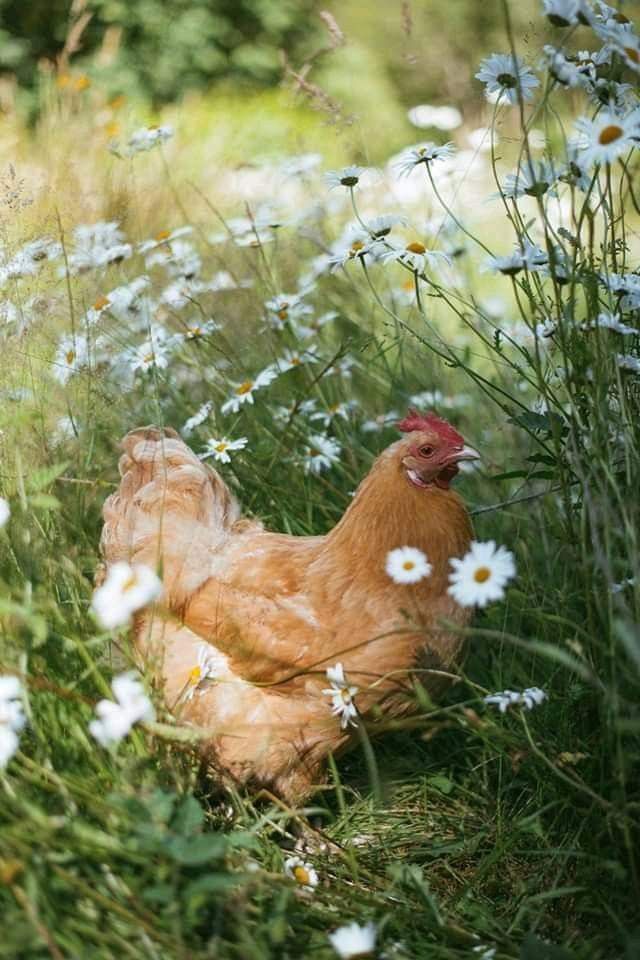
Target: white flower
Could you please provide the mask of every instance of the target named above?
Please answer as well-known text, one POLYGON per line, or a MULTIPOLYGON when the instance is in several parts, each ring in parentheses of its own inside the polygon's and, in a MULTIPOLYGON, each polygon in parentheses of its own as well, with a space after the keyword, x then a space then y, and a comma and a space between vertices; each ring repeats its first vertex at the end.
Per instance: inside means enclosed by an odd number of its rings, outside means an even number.
POLYGON ((309 446, 306 447, 303 464, 306 473, 320 474, 324 469, 330 469, 333 464, 338 462, 341 451, 341 445, 334 439, 318 434, 314 434, 309 436, 309 446))
POLYGON ((4 498, 0 497, 0 528, 5 526, 10 516, 11 512, 9 502, 4 498))
MULTIPOLYGON (((638 329, 622 322, 618 313, 604 312, 599 313, 595 322, 595 326, 605 329, 624 335, 631 335, 640 333, 638 329)), ((584 329, 592 329, 588 324, 584 329)))
POLYGON ((387 250, 386 245, 362 230, 356 231, 350 230, 348 236, 342 238, 334 245, 332 253, 329 257, 329 262, 332 272, 354 260, 364 261, 366 256, 373 261, 387 250))
POLYGON ((205 322, 197 321, 191 321, 186 323, 182 336, 185 341, 198 341, 206 337, 212 333, 219 331, 222 327, 215 320, 211 319, 205 322))
POLYGON ((312 412, 310 416, 310 421, 321 421, 323 426, 326 428, 337 418, 348 420, 351 412, 357 408, 357 401, 346 401, 330 405, 324 410, 312 412))
POLYGON ((159 231, 155 236, 139 243, 137 248, 139 253, 144 254, 163 246, 170 245, 174 240, 192 233, 193 228, 187 225, 173 230, 174 231, 163 230, 159 231))
POLYGON ((617 364, 620 369, 636 373, 640 373, 640 359, 632 355, 628 355, 618 354, 616 358, 617 364))
POLYGON ((381 431, 395 424, 401 417, 397 411, 392 410, 387 413, 380 414, 363 422, 361 426, 362 431, 368 433, 381 431))
POLYGON ((433 127, 445 131, 450 131, 459 127, 462 123, 462 116, 460 112, 457 108, 450 106, 433 106, 426 104, 421 104, 412 108, 407 112, 407 116, 410 122, 415 126, 419 128, 424 128, 433 127))
POLYGON ((271 327, 278 330, 284 329, 286 323, 295 321, 313 313, 313 307, 303 302, 303 296, 309 291, 305 290, 303 294, 281 294, 265 302, 265 307, 268 312, 268 320, 271 327))
POLYGON ((109 568, 104 583, 94 591, 92 602, 92 610, 102 626, 107 629, 112 629, 126 624, 133 613, 149 604, 159 596, 162 590, 161 581, 149 567, 141 564, 131 565, 123 561, 112 564, 109 568))
POLYGON ((89 362, 89 342, 86 337, 79 335, 66 335, 61 338, 53 364, 52 372, 57 380, 62 384, 66 384, 70 377, 89 362))
POLYGON ((119 742, 127 735, 134 724, 142 720, 152 721, 155 715, 151 702, 145 693, 141 683, 134 673, 126 673, 118 676, 111 682, 115 701, 103 699, 96 706, 97 719, 90 722, 89 729, 92 735, 102 746, 107 747, 119 742))
POLYGON ((582 6, 582 0, 543 0, 544 13, 548 18, 552 25, 560 27, 565 27, 574 25, 578 23, 578 15, 582 6))
POLYGON ((198 643, 198 648, 196 665, 190 670, 187 682, 187 688, 184 698, 185 702, 192 700, 196 692, 200 692, 206 684, 206 681, 214 678, 219 659, 215 650, 212 646, 205 642, 198 643))
POLYGON ((380 257, 383 262, 397 261, 408 266, 417 273, 422 273, 425 269, 437 266, 443 261, 450 265, 451 261, 447 255, 441 251, 429 250, 421 241, 412 241, 404 246, 394 246, 380 257))
POLYGON ((43 238, 27 243, 0 267, 0 281, 5 282, 10 279, 16 279, 37 274, 44 262, 56 259, 62 254, 62 245, 47 238, 43 238))
POLYGON ((426 166, 435 161, 450 159, 455 152, 455 147, 453 143, 449 142, 441 146, 431 142, 426 142, 406 149, 402 154, 395 165, 398 171, 398 176, 405 176, 411 173, 416 166, 423 164, 426 166))
POLYGON ((503 194, 509 198, 519 198, 525 195, 532 197, 540 197, 549 192, 549 196, 557 196, 556 191, 552 188, 556 177, 556 173, 553 167, 545 160, 536 165, 532 163, 532 168, 520 168, 515 173, 507 175, 502 190, 503 194))
POLYGON ((361 927, 356 921, 337 929, 327 937, 335 951, 342 960, 355 960, 355 958, 364 958, 372 955, 375 948, 377 933, 376 924, 369 922, 361 927))
POLYGON ((248 443, 248 438, 242 437, 235 440, 229 440, 226 436, 220 439, 212 438, 206 441, 206 448, 204 452, 199 455, 201 460, 212 457, 217 461, 225 464, 231 462, 230 452, 244 449, 248 443))
POLYGON ((319 878, 317 872, 311 863, 305 862, 300 856, 293 856, 286 859, 284 866, 285 874, 301 886, 304 891, 311 892, 319 884, 319 878))
POLYGON ((394 582, 401 584, 414 584, 431 574, 432 567, 424 553, 419 549, 408 546, 404 546, 392 550, 388 552, 385 563, 385 570, 394 582))
POLYGON ((168 356, 169 338, 159 335, 155 337, 151 337, 142 343, 129 357, 130 366, 132 371, 139 371, 146 372, 154 368, 159 369, 165 369, 168 365, 169 360, 168 356))
POLYGON ((619 156, 635 146, 640 136, 640 112, 634 111, 623 117, 604 109, 593 119, 585 117, 580 118, 575 122, 579 137, 576 145, 580 153, 581 161, 587 166, 612 162, 619 156))
POLYGON ((526 240, 523 249, 518 248, 511 254, 505 257, 491 257, 482 268, 503 273, 510 276, 515 275, 524 269, 533 272, 541 270, 548 262, 548 256, 542 249, 526 240))
POLYGON ((450 585, 447 592, 462 606, 476 606, 484 607, 489 601, 502 599, 506 583, 515 576, 516 570, 513 554, 502 546, 497 547, 494 541, 482 542, 472 541, 469 552, 461 559, 451 558, 450 563, 454 570, 449 576, 450 585))
POLYGON ((352 165, 341 169, 325 172, 325 179, 331 189, 342 186, 348 189, 353 189, 359 182, 359 180, 366 168, 354 165, 352 165))
POLYGON ((611 584, 611 593, 616 595, 622 592, 627 588, 631 586, 635 586, 636 581, 635 577, 627 577, 621 581, 611 584))
POLYGON ((406 225, 407 221, 405 217, 392 214, 383 215, 377 216, 367 221, 366 226, 371 238, 379 240, 387 236, 395 225, 406 225))
POLYGON ((18 677, 8 675, 0 676, 0 769, 4 768, 18 748, 19 739, 18 735, 26 722, 21 701, 22 691, 22 686, 18 677))
POLYGON ((232 396, 228 400, 224 402, 221 408, 222 415, 230 412, 237 413, 242 405, 246 403, 253 404, 254 400, 253 395, 256 391, 265 387, 272 383, 274 379, 278 376, 278 371, 271 367, 268 367, 256 375, 255 379, 248 379, 239 384, 235 385, 232 396))
POLYGON ((172 127, 168 125, 162 126, 153 126, 140 128, 132 133, 127 143, 125 153, 128 157, 140 152, 146 152, 167 141, 174 135, 174 131, 172 127))
POLYGON ((533 95, 531 91, 539 85, 539 81, 527 66, 522 63, 519 58, 515 58, 510 54, 493 54, 481 62, 476 78, 486 84, 485 92, 488 98, 493 94, 497 94, 500 102, 507 102, 513 105, 518 104, 518 87, 520 88, 523 101, 531 100, 533 95))
POLYGON ((483 698, 485 703, 496 705, 501 713, 505 713, 510 706, 521 706, 530 711, 534 706, 539 705, 547 698, 547 694, 541 689, 537 687, 531 687, 519 692, 507 690, 487 696, 483 698))
POLYGON ((213 401, 208 401, 203 404, 200 407, 183 425, 183 432, 187 434, 191 433, 194 429, 202 424, 209 416, 213 408, 213 401))
POLYGON ((284 373, 308 363, 318 362, 318 358, 315 346, 307 349, 298 350, 286 349, 282 358, 276 360, 275 365, 281 373, 284 373))
MULTIPOLYGON (((73 230, 74 248, 68 255, 69 269, 71 273, 82 273, 94 268, 104 267, 112 263, 118 262, 131 256, 133 249, 131 245, 123 242, 124 238, 117 222, 100 222, 90 225, 80 225, 73 230)), ((61 267, 61 275, 65 275, 65 268, 61 267)))
POLYGON ((334 666, 327 669, 326 674, 331 686, 323 690, 322 693, 331 697, 332 715, 341 717, 341 728, 346 729, 348 725, 357 726, 355 719, 357 715, 357 709, 354 702, 354 698, 359 688, 349 684, 345 677, 342 663, 338 662, 334 666))

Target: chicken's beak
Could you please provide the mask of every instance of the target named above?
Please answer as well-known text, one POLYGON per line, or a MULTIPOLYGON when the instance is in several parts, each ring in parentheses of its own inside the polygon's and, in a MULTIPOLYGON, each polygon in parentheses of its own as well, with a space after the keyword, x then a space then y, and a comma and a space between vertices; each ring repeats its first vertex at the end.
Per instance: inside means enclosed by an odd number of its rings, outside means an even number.
POLYGON ((468 445, 464 445, 460 450, 454 452, 448 460, 449 463, 457 463, 463 461, 471 461, 480 459, 480 455, 477 450, 468 445))

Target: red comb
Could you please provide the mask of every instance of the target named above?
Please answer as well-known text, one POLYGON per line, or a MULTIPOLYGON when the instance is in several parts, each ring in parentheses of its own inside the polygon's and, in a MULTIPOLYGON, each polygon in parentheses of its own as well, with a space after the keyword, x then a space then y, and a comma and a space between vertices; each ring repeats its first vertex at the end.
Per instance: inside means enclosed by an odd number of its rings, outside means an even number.
POLYGON ((447 421, 432 412, 421 414, 417 411, 413 409, 409 409, 407 416, 399 422, 398 429, 402 432, 408 432, 424 430, 434 430, 444 439, 450 442, 458 444, 464 444, 464 439, 447 421))

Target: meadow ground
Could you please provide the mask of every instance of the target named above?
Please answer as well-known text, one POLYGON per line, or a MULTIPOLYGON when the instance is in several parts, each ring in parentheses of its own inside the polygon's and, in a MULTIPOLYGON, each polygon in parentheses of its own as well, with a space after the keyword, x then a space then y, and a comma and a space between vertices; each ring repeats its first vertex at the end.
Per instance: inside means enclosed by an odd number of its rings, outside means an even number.
POLYGON ((1 958, 328 958, 336 955, 327 934, 352 920, 377 926, 376 956, 392 958, 564 960, 640 956, 640 713, 638 433, 640 352, 637 215, 638 41, 631 28, 602 14, 592 25, 558 28, 557 45, 576 28, 601 59, 531 61, 533 73, 506 61, 494 74, 507 102, 489 103, 481 130, 462 125, 418 154, 376 138, 375 115, 346 136, 292 92, 196 98, 164 112, 156 126, 128 139, 139 124, 125 103, 106 103, 75 76, 53 89, 35 129, 8 117, 0 139, 2 260, 1 483, 11 514, 0 532, 0 673, 20 678, 24 725, 1 687, 1 958), (126 629, 103 630, 90 611, 104 499, 117 484, 118 439, 146 422, 173 426, 202 454, 210 441, 247 439, 219 468, 247 511, 277 530, 320 534, 335 525, 376 454, 396 438, 394 423, 409 405, 439 410, 482 452, 482 463, 457 481, 481 541, 494 540, 514 553, 518 571, 502 599, 478 610, 468 632, 469 654, 449 692, 436 705, 415 680, 416 716, 370 729, 349 754, 332 761, 327 786, 302 810, 240 791, 221 791, 150 689, 157 715, 106 750, 88 727, 114 676, 136 664, 126 629), (500 710, 485 696, 535 687, 546 693, 543 703, 500 710), (285 861, 299 846, 319 880, 309 891, 285 874, 285 861), (266 367, 278 374, 248 402, 228 403, 266 367))

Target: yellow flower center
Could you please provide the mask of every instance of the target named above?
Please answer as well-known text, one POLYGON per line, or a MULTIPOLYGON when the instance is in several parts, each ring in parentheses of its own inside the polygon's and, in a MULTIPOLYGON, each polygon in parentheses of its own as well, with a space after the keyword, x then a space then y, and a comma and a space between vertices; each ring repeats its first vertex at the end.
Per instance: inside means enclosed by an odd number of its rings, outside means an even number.
POLYGON ((360 241, 354 241, 351 246, 350 251, 352 256, 356 255, 358 252, 364 248, 364 243, 360 241))
POLYGON ((637 49, 632 47, 625 47, 624 51, 628 58, 635 63, 640 63, 640 55, 637 49))
POLYGON ((478 583, 484 583, 490 578, 491 574, 491 570, 485 566, 481 566, 475 570, 474 575, 474 580, 478 583))
POLYGON ((312 447, 309 451, 309 456, 312 458, 318 456, 320 456, 320 451, 312 447))
POLYGON ((144 364, 150 364, 154 362, 154 357, 153 353, 149 353, 145 355, 144 355, 142 359, 144 364))
POLYGON ((161 242, 167 239, 170 235, 170 231, 166 230, 161 230, 156 234, 154 238, 157 242, 161 242))
POLYGON ((253 381, 247 380, 237 387, 235 391, 237 395, 244 395, 252 391, 253 385, 253 381))
POLYGON ((339 404, 330 405, 328 409, 330 413, 334 414, 338 412, 340 408, 340 404, 338 403, 339 404))
POLYGON ((414 569, 415 565, 414 561, 410 560, 405 560, 402 565, 403 569, 407 571, 410 571, 414 569))
POLYGON ((111 100, 108 104, 109 108, 116 110, 123 106, 127 99, 122 95, 118 95, 111 100))
POLYGON ((346 687, 341 689, 340 694, 342 701, 346 704, 350 704, 352 701, 352 696, 348 688, 346 687))
POLYGON ((70 348, 65 355, 65 359, 68 365, 70 365, 74 362, 75 358, 75 351, 71 349, 70 348))
POLYGON ((409 279, 402 282, 402 289, 408 292, 413 291, 415 287, 413 279, 409 279))
POLYGON ((105 128, 105 132, 107 136, 111 139, 117 137, 120 132, 120 126, 117 122, 113 121, 106 124, 105 128))
POLYGON ((228 445, 227 443, 221 441, 217 444, 216 444, 214 448, 216 452, 222 453, 223 452, 227 449, 228 445))
POLYGON ((418 241, 413 241, 406 246, 406 251, 418 254, 423 254, 426 252, 426 248, 423 244, 418 241))
POLYGON ((83 74, 77 77, 74 82, 74 88, 78 93, 88 88, 91 84, 89 77, 83 74))
POLYGON ((125 593, 137 586, 138 582, 135 574, 131 574, 125 582, 122 587, 122 592, 125 593))
POLYGON ((103 309, 109 305, 110 301, 108 297, 101 295, 96 300, 93 305, 93 310, 99 311, 103 309))
POLYGON ((602 145, 607 145, 616 141, 623 135, 623 129, 617 125, 609 125, 604 127, 598 138, 598 142, 602 145))
POLYGON ((290 358, 290 364, 294 366, 296 365, 300 365, 301 364, 301 360, 299 356, 294 356, 290 358))
POLYGON ((279 319, 283 321, 287 319, 288 313, 288 308, 284 307, 278 311, 277 315, 279 319))
POLYGON ((202 671, 200 666, 195 666, 190 670, 189 675, 189 684, 195 686, 200 682, 202 675, 202 671))
POLYGON ((295 879, 299 884, 304 885, 308 885, 310 881, 310 875, 308 871, 304 866, 298 865, 293 870, 293 875, 295 879))

